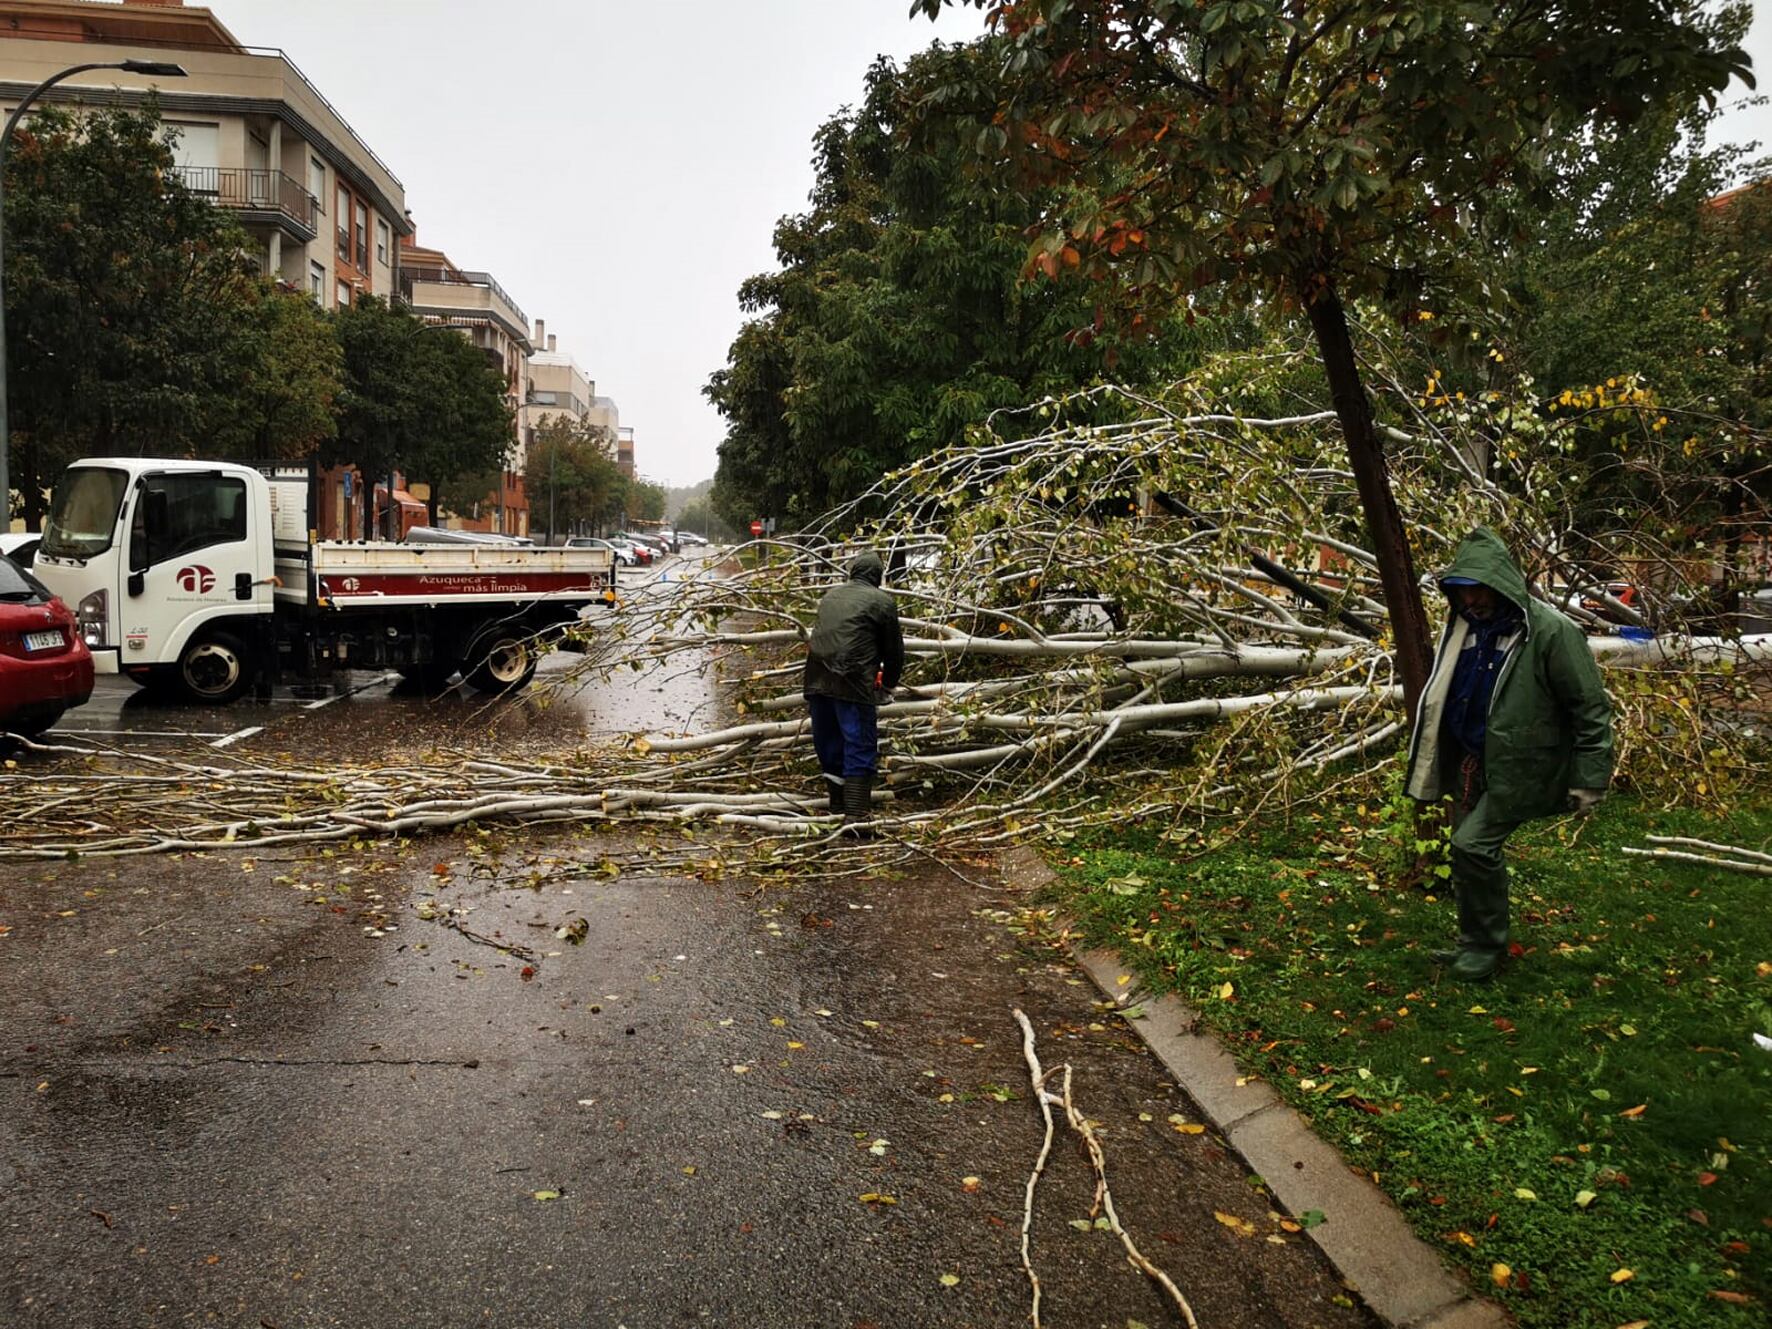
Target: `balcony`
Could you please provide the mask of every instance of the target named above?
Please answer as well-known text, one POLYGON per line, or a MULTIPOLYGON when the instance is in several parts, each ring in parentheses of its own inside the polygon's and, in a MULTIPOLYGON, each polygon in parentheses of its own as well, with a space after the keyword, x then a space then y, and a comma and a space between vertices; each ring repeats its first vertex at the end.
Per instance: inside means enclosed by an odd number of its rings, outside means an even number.
POLYGON ((317 200, 297 181, 281 171, 267 169, 184 166, 174 168, 174 173, 191 193, 239 213, 244 222, 277 226, 302 244, 311 243, 316 237, 317 200))
POLYGON ((527 316, 491 274, 446 267, 402 265, 399 271, 399 283, 402 296, 415 312, 427 317, 460 325, 471 324, 477 318, 488 319, 500 327, 507 336, 528 350, 529 324, 527 316))

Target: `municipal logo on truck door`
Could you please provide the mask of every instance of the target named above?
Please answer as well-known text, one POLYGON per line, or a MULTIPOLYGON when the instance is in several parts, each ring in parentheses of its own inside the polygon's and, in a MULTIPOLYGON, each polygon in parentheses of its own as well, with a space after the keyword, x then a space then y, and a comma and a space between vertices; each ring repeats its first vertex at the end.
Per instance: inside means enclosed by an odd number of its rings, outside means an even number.
POLYGON ((203 565, 189 565, 179 569, 176 575, 177 584, 184 591, 206 594, 214 588, 215 576, 212 570, 203 565))

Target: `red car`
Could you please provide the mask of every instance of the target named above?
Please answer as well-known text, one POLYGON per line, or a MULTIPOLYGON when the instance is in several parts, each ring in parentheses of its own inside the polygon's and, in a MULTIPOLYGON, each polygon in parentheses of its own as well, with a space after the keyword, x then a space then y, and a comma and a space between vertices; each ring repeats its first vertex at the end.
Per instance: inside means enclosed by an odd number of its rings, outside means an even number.
POLYGON ((56 724, 66 710, 86 703, 95 687, 93 659, 67 606, 31 575, 6 558, 0 556, 0 732, 36 736, 56 724))

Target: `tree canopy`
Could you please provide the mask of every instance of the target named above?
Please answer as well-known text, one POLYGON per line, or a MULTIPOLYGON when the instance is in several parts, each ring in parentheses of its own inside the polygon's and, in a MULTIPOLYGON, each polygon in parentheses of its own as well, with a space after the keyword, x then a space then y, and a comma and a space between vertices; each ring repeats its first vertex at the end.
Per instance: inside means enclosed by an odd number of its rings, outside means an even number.
POLYGON ((740 288, 742 306, 752 315, 705 391, 728 421, 714 493, 715 508, 739 530, 755 515, 802 521, 865 489, 884 471, 960 439, 994 410, 1085 385, 1108 368, 1135 382, 1195 364, 1203 334, 1177 328, 1167 341, 1119 340, 1109 329, 1091 329, 1091 293, 1082 282, 1034 287, 1021 283, 1026 228, 1039 217, 1039 201, 1007 188, 1003 169, 981 169, 970 138, 928 130, 911 138, 919 102, 941 86, 974 88, 973 109, 982 115, 997 92, 1001 42, 958 47, 936 46, 900 67, 883 58, 869 70, 862 104, 827 121, 814 138, 815 183, 808 212, 782 219, 774 232, 780 271, 753 277, 740 288))
POLYGON ((5 284, 12 477, 28 524, 40 522, 44 491, 63 467, 78 456, 146 452, 229 457, 303 456, 333 433, 332 407, 340 389, 339 359, 322 315, 305 296, 279 292, 259 278, 244 255, 245 238, 229 214, 186 190, 172 170, 174 131, 164 127, 152 105, 141 110, 44 108, 16 130, 5 167, 5 284))
POLYGON ((434 506, 441 493, 458 485, 473 498, 497 486, 473 483, 476 479, 501 470, 514 439, 503 376, 476 347, 450 327, 425 325, 405 309, 370 296, 332 315, 343 358, 345 385, 341 397, 336 438, 319 450, 323 464, 356 464, 369 477, 382 477, 396 470, 431 483, 434 506))
MULTIPOLYGON (((1199 306, 1255 299, 1307 314, 1324 363, 1380 569, 1405 689, 1412 703, 1425 681, 1429 645, 1412 552, 1396 507, 1348 327, 1346 301, 1371 298, 1406 320, 1432 313, 1434 301, 1481 284, 1485 244, 1517 235, 1519 210, 1545 204, 1555 162, 1549 146, 1602 125, 1712 98, 1733 78, 1752 79, 1740 45, 1746 7, 1685 0, 1352 0, 1327 7, 1254 0, 958 0, 986 9, 1004 36, 1004 92, 984 115, 966 109, 974 89, 956 80, 930 98, 933 111, 965 120, 982 148, 1017 164, 1026 196, 1044 200, 1030 267, 1054 279, 1075 271, 1100 280, 1100 306, 1128 327, 1199 306)), ((911 11, 934 15, 948 0, 916 0, 911 11)))

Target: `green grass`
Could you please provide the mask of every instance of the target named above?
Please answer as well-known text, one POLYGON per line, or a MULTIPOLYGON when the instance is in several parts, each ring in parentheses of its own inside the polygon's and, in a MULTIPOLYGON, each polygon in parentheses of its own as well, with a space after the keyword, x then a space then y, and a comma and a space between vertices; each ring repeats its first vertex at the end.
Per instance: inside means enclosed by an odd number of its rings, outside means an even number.
POLYGON ((1647 833, 1690 835, 1763 849, 1772 839, 1772 803, 1762 800, 1720 822, 1613 799, 1585 824, 1543 821, 1511 841, 1514 959, 1493 984, 1466 987, 1442 976, 1428 954, 1453 938, 1451 898, 1397 886, 1395 837, 1381 809, 1326 808, 1205 852, 1190 852, 1145 829, 1070 844, 1059 896, 1093 942, 1115 945, 1148 982, 1188 998, 1252 1072, 1262 1075, 1353 1163, 1372 1172, 1420 1232, 1530 1326, 1763 1326, 1772 1282, 1772 1056, 1752 1046, 1752 1032, 1772 1033, 1772 879, 1621 855, 1647 833))

